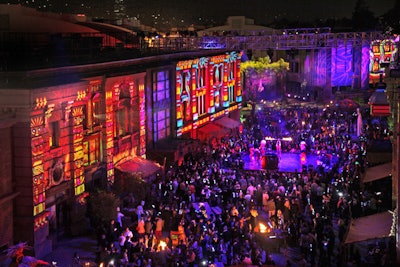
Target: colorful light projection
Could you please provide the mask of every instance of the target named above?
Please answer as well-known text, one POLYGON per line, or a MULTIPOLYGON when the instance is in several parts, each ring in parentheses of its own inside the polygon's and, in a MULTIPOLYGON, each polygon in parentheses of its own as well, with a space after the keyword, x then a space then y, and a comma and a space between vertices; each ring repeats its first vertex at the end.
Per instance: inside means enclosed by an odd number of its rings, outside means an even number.
MULTIPOLYGON (((237 59, 241 59, 242 53, 231 52, 227 57, 226 59, 227 63, 226 65, 227 71, 227 88, 228 100, 230 103, 233 102, 241 102, 242 100, 241 90, 240 77, 240 60, 237 59)), ((229 102, 228 105, 229 107, 229 102)))
POLYGON ((84 150, 83 141, 84 129, 83 125, 84 117, 84 106, 82 105, 72 107, 71 112, 73 119, 72 131, 73 135, 73 158, 72 158, 74 169, 73 171, 74 175, 74 191, 76 196, 80 195, 80 194, 84 193, 85 189, 84 178, 84 150))
POLYGON ((228 73, 227 68, 227 55, 220 55, 216 56, 212 56, 210 62, 211 70, 212 84, 214 88, 215 96, 214 101, 216 110, 221 107, 225 107, 229 106, 228 97, 228 89, 227 84, 228 76, 227 78, 228 73))
POLYGON ((380 81, 380 77, 384 78, 385 72, 385 68, 380 63, 387 63, 389 64, 395 61, 398 52, 398 48, 395 42, 387 39, 382 41, 378 40, 372 42, 370 49, 370 62, 369 66, 370 76, 370 83, 376 83, 380 81))
MULTIPOLYGON (((33 112, 30 125, 31 131, 32 162, 33 189, 33 215, 35 218, 35 228, 40 227, 42 221, 39 215, 44 212, 46 207, 45 204, 46 196, 45 192, 46 188, 44 178, 45 173, 44 168, 44 160, 45 158, 44 153, 47 146, 44 138, 45 132, 45 128, 43 112, 43 106, 40 104, 35 107, 37 110, 33 112)), ((47 101, 40 101, 41 104, 47 101)))
POLYGON ((241 54, 236 52, 226 53, 226 54, 183 61, 178 62, 176 68, 176 115, 177 137, 185 133, 189 132, 207 122, 211 119, 205 119, 208 115, 212 119, 223 109, 223 114, 233 105, 242 101, 242 93, 240 81, 240 66, 241 54))
POLYGON ((106 153, 107 175, 107 180, 109 184, 114 184, 114 166, 113 162, 114 146, 114 125, 113 116, 114 110, 113 103, 113 99, 119 97, 119 90, 117 86, 114 86, 111 91, 106 91, 106 119, 105 123, 106 129, 106 148, 105 146, 106 153))
POLYGON ((328 66, 327 62, 331 59, 327 49, 319 49, 318 52, 318 59, 316 62, 316 67, 314 72, 313 70, 313 72, 315 76, 315 85, 321 87, 325 86, 325 85, 327 78, 327 70, 328 66))
POLYGON ((351 44, 342 44, 337 47, 332 49, 332 86, 336 87, 337 86, 348 86, 352 84, 352 80, 354 75, 352 67, 353 57, 353 48, 351 44))
POLYGON ((191 73, 192 61, 181 62, 180 66, 178 63, 176 74, 177 78, 176 85, 176 107, 177 127, 181 129, 183 125, 192 120, 192 115, 191 108, 193 99, 191 95, 192 93, 191 73))
POLYGON ((145 89, 144 83, 140 83, 138 87, 139 93, 139 113, 140 119, 139 123, 140 123, 139 143, 140 147, 140 151, 139 152, 140 156, 145 156, 146 152, 146 122, 145 101, 145 92, 144 87, 145 89))

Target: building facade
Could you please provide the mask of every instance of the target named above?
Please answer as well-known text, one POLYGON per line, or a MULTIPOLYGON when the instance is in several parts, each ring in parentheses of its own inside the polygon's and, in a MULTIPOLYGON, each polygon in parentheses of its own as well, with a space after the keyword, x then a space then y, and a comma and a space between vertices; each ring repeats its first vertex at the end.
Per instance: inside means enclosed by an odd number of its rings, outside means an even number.
POLYGON ((1 190, 2 219, 5 226, 0 245, 6 247, 20 240, 26 241, 33 246, 36 256, 43 256, 51 251, 52 241, 59 234, 77 235, 85 232, 89 226, 85 217, 85 200, 92 188, 109 188, 114 184, 116 167, 125 172, 143 172, 140 167, 129 165, 130 161, 145 161, 161 168, 161 164, 147 160, 147 149, 153 149, 157 143, 167 139, 179 139, 183 134, 193 139, 197 138, 196 128, 240 108, 241 95, 240 88, 240 52, 204 51, 200 53, 187 53, 124 61, 21 72, 9 82, 5 78, 0 94, 0 101, 2 122, 1 135, 5 142, 1 142, 2 151, 10 152, 2 155, 1 181, 6 185, 1 190), (183 85, 190 95, 181 103, 183 85), (100 167, 105 170, 104 175, 96 175, 100 167), (181 108, 187 105, 183 114, 181 108))

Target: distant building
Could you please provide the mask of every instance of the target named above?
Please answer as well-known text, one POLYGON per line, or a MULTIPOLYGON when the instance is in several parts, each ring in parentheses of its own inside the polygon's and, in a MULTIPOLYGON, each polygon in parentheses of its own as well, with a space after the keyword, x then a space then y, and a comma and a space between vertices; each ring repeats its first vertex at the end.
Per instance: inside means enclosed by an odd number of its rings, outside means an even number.
POLYGON ((254 20, 243 16, 232 16, 227 18, 227 22, 226 25, 209 28, 202 30, 198 31, 198 36, 230 36, 256 35, 263 35, 277 33, 277 30, 268 27, 256 25, 254 24, 254 20))

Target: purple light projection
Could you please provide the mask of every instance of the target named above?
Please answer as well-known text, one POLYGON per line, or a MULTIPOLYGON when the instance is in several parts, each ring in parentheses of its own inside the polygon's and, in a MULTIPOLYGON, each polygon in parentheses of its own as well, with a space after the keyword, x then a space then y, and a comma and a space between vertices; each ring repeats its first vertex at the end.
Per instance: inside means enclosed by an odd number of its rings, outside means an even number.
POLYGON ((361 88, 368 88, 369 86, 369 78, 370 70, 369 66, 371 58, 370 57, 370 46, 368 45, 366 45, 362 47, 361 70, 361 88))
POLYGON ((328 70, 327 63, 327 59, 328 61, 327 55, 327 51, 329 51, 325 49, 322 49, 318 50, 318 59, 316 62, 316 72, 315 76, 316 82, 315 80, 315 85, 320 87, 324 87, 326 83, 327 79, 327 68, 328 70))
POLYGON ((332 48, 332 86, 351 86, 354 73, 352 68, 353 56, 353 50, 350 44, 339 45, 337 48, 332 48))

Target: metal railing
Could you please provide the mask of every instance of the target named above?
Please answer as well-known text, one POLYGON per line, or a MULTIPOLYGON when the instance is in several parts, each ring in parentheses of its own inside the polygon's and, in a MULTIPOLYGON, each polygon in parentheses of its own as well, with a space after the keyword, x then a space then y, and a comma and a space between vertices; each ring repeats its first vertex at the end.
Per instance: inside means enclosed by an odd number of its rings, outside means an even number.
POLYGON ((161 53, 169 53, 210 49, 239 50, 264 50, 271 49, 278 50, 331 48, 344 44, 348 44, 357 47, 368 45, 375 40, 381 40, 388 37, 378 32, 359 32, 333 33, 329 32, 315 33, 283 34, 236 36, 213 36, 191 37, 142 37, 124 32, 90 33, 66 33, 60 34, 0 32, 0 71, 17 68, 34 67, 43 65, 62 66, 88 62, 109 61, 127 58, 134 58, 161 53))

